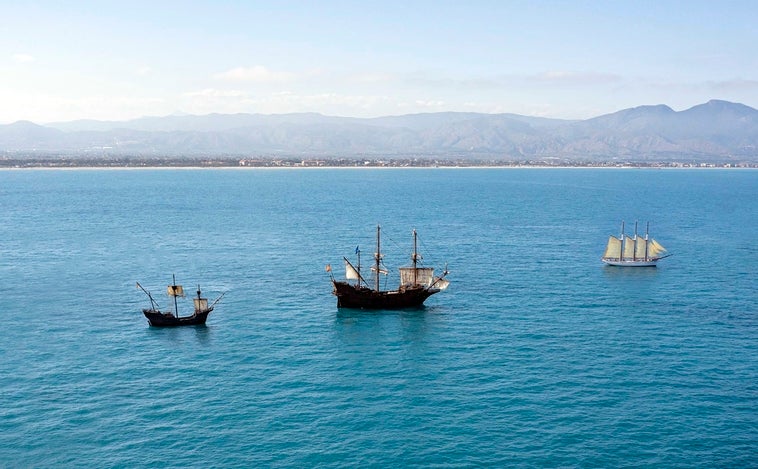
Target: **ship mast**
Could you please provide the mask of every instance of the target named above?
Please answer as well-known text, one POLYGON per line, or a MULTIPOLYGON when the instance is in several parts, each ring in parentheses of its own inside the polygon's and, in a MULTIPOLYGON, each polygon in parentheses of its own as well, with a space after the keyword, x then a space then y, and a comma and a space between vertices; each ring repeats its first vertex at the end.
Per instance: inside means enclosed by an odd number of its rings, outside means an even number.
POLYGON ((175 309, 174 311, 177 318, 179 318, 178 306, 177 302, 176 287, 175 274, 172 274, 172 280, 173 278, 172 286, 173 296, 175 305, 175 309))
POLYGON ((358 246, 356 247, 357 261, 357 265, 358 279, 357 284, 360 288, 362 277, 360 273, 362 271, 361 270, 360 250, 358 246))
POLYGON ((646 263, 649 259, 648 252, 648 241, 649 225, 649 221, 648 221, 646 226, 645 241, 645 261, 646 263))
POLYGON ((381 226, 377 225, 377 242, 375 256, 375 290, 379 292, 380 286, 380 261, 381 257, 380 246, 380 227, 381 226))
POLYGON ((622 221, 621 232, 619 239, 620 239, 620 244, 619 261, 623 261, 624 246, 625 242, 624 229, 624 221, 622 221))
POLYGON ((638 221, 635 221, 634 238, 634 245, 633 260, 636 261, 637 259, 636 255, 637 253, 637 237, 638 239, 637 233, 638 225, 638 221))
POLYGON ((418 284, 417 277, 417 260, 418 256, 417 251, 417 233, 415 229, 413 229, 413 252, 412 256, 413 278, 413 284, 414 286, 418 284))

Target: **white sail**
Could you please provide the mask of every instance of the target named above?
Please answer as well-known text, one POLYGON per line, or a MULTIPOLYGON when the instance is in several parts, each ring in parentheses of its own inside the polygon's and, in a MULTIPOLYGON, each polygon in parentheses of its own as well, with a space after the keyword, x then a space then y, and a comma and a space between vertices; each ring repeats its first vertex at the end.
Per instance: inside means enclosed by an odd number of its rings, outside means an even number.
POLYGON ((425 267, 423 268, 403 267, 398 270, 400 270, 401 282, 400 280, 401 285, 415 285, 430 286, 434 280, 434 269, 425 267))
MULTIPOLYGON (((388 271, 386 269, 380 268, 378 269, 379 273, 386 275, 388 275, 388 271)), ((377 270, 375 266, 372 266, 370 270, 376 272, 377 270)))
POLYGON ((634 257, 635 249, 635 244, 634 239, 628 236, 625 236, 625 240, 624 244, 623 255, 624 258, 632 259, 634 257))
POLYGON ((621 241, 614 236, 610 236, 608 242, 606 249, 602 257, 605 258, 619 258, 621 253, 621 241))
POLYGON ((208 300, 205 298, 195 298, 194 300, 194 304, 195 312, 198 312, 203 311, 208 309, 208 300))
POLYGON ((624 225, 622 221, 621 234, 617 237, 611 235, 602 258, 603 262, 610 265, 623 266, 642 267, 655 266, 657 261, 663 257, 667 257, 666 250, 662 245, 653 239, 648 238, 648 230, 646 229, 644 236, 638 236, 637 231, 637 223, 635 223, 634 238, 623 233, 624 225))
POLYGON ((345 259, 346 279, 351 280, 358 280, 360 279, 360 275, 358 271, 346 260, 345 259))
POLYGON ((442 278, 437 277, 439 278, 436 278, 434 283, 434 287, 441 289, 439 290, 443 290, 447 289, 450 283, 449 280, 442 278))
POLYGON ((654 239, 649 240, 648 252, 648 256, 651 258, 659 257, 662 253, 666 252, 666 249, 654 239))
POLYGON ((170 297, 171 296, 183 297, 184 295, 183 287, 180 285, 169 285, 167 288, 167 293, 170 297))
POLYGON ((646 247, 647 241, 643 238, 639 237, 636 239, 635 250, 635 258, 638 259, 645 259, 646 253, 646 247))

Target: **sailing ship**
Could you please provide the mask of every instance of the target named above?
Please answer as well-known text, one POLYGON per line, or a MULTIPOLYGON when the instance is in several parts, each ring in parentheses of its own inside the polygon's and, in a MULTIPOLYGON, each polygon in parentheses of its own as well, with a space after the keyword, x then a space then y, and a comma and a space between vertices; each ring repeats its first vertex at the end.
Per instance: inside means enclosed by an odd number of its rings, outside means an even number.
POLYGON ((356 247, 357 265, 353 265, 345 256, 346 281, 337 281, 331 273, 331 266, 327 265, 326 269, 330 274, 333 285, 333 293, 337 298, 337 307, 342 308, 383 309, 398 309, 416 307, 420 307, 428 297, 448 287, 449 282, 445 277, 448 273, 446 268, 441 276, 434 276, 434 267, 419 267, 419 262, 422 258, 417 249, 417 231, 413 229, 413 252, 411 256, 412 266, 400 268, 400 284, 397 290, 380 290, 380 274, 389 274, 382 261, 381 244, 380 236, 381 228, 377 225, 376 250, 374 254, 374 263, 371 269, 373 276, 374 284, 371 288, 361 273, 360 250, 356 247), (350 280, 356 281, 351 284, 350 280))
POLYGON ((151 304, 150 308, 142 310, 150 325, 156 327, 171 327, 191 325, 205 325, 208 316, 213 310, 215 306, 221 299, 225 293, 218 297, 212 304, 208 305, 208 299, 201 297, 201 292, 199 284, 197 291, 197 297, 193 299, 194 307, 194 313, 188 316, 179 316, 177 297, 185 297, 183 286, 177 284, 174 275, 172 284, 167 287, 167 292, 168 296, 173 298, 174 306, 174 311, 161 311, 150 292, 143 288, 138 281, 136 286, 143 291, 148 297, 151 304))
POLYGON ((610 235, 606 249, 601 259, 606 264, 616 266, 641 267, 655 267, 659 260, 670 256, 664 247, 654 239, 649 238, 649 223, 648 221, 644 237, 637 236, 637 222, 635 222, 634 237, 626 236, 624 228, 624 223, 622 220, 621 232, 618 237, 610 235))

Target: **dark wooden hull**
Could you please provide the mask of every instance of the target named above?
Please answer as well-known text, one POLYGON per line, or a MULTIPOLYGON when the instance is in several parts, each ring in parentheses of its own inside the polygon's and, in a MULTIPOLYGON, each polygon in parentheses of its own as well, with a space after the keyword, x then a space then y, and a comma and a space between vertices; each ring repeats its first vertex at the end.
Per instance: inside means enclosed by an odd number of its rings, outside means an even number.
POLYGON ((197 325, 205 325, 208 316, 213 309, 214 308, 210 308, 203 311, 197 312, 190 316, 184 317, 177 317, 172 314, 163 313, 159 311, 147 309, 142 310, 150 325, 156 327, 171 327, 197 325))
POLYGON ((337 307, 342 308, 371 309, 399 309, 421 307, 427 298, 441 290, 434 288, 419 287, 409 288, 402 288, 398 290, 386 291, 377 291, 369 288, 356 286, 345 282, 333 281, 333 293, 337 298, 337 307))

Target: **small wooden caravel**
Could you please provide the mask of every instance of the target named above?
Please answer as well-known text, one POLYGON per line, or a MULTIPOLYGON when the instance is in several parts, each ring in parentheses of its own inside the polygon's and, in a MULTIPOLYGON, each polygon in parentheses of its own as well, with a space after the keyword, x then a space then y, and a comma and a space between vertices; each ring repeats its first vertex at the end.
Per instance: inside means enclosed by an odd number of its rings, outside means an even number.
POLYGON ((174 311, 161 311, 151 294, 137 282, 137 287, 143 291, 148 297, 151 304, 150 308, 142 310, 150 325, 156 327, 172 327, 190 325, 204 325, 209 314, 213 311, 214 307, 221 299, 225 293, 223 293, 214 301, 209 306, 207 298, 202 298, 199 284, 197 291, 197 296, 194 300, 194 311, 192 315, 182 317, 179 315, 177 297, 185 297, 182 285, 176 285, 175 276, 173 276, 173 283, 167 287, 167 295, 174 298, 174 311))

